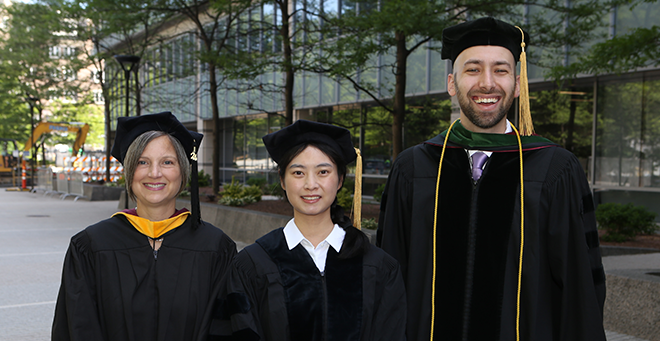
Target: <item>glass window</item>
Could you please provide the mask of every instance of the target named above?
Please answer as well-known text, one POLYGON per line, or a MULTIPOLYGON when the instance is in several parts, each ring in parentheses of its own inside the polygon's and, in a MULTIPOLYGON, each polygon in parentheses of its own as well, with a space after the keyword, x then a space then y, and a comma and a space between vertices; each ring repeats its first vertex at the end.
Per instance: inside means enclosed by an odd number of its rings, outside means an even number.
POLYGON ((591 156, 593 113, 593 87, 582 88, 577 87, 560 90, 531 92, 530 97, 530 105, 533 116, 535 132, 540 135, 562 146, 576 155, 582 162, 586 169, 587 159, 591 156))
MULTIPOLYGON (((447 66, 447 61, 442 59, 439 50, 430 50, 430 68, 427 72, 429 78, 430 76, 430 87, 429 91, 434 92, 446 91, 447 75, 448 74, 446 64, 447 66)), ((441 42, 432 42, 432 46, 436 46, 437 47, 441 46, 441 42)))
POLYGON ((263 6, 263 19, 261 23, 262 27, 263 41, 263 51, 268 52, 273 51, 274 47, 273 45, 274 41, 274 37, 277 33, 274 28, 275 20, 275 8, 273 3, 264 3, 263 6))
POLYGON ((165 47, 166 54, 165 56, 166 72, 167 80, 168 82, 173 80, 173 70, 174 72, 173 65, 174 61, 173 60, 173 50, 171 42, 165 47))
POLYGON ((660 79, 647 79, 641 76, 634 79, 628 79, 600 84, 598 90, 598 120, 596 158, 596 184, 603 185, 633 187, 660 187, 660 111, 658 107, 660 100, 658 93, 660 89, 660 79))
POLYGON ((182 40, 178 39, 172 42, 172 52, 173 50, 172 57, 172 68, 173 78, 176 79, 180 77, 181 75, 181 68, 182 64, 181 59, 181 41, 182 40))
POLYGON ((339 1, 337 0, 326 0, 324 1, 323 2, 323 12, 328 14, 332 13, 336 14, 339 10, 339 1))
POLYGON ((336 82, 326 76, 322 75, 321 77, 322 81, 321 86, 321 98, 322 104, 332 104, 338 102, 335 95, 336 91, 335 85, 336 87, 336 82))
POLYGON ((660 2, 644 2, 640 3, 634 2, 635 6, 632 10, 628 7, 622 6, 617 9, 616 24, 616 35, 622 35, 627 34, 633 29, 642 27, 645 28, 650 28, 655 25, 658 25, 658 19, 660 16, 660 2))
POLYGON ((260 35, 259 24, 261 20, 261 7, 256 7, 251 10, 250 16, 249 27, 249 42, 251 51, 261 51, 261 42, 260 35))
POLYGON ((412 54, 409 55, 407 62, 406 93, 423 93, 427 91, 426 86, 426 60, 427 50, 425 46, 421 46, 415 50, 412 54))
POLYGON ((356 1, 342 0, 341 3, 341 14, 344 15, 355 15, 357 6, 356 5, 356 1))
POLYGON ((367 14, 372 11, 378 9, 378 1, 380 0, 362 0, 364 1, 359 1, 358 4, 357 9, 360 14, 367 14))
POLYGON ((260 176, 272 169, 276 165, 268 158, 268 153, 263 143, 262 137, 270 132, 276 131, 280 129, 284 126, 284 118, 279 116, 271 115, 249 115, 236 117, 233 126, 233 163, 234 167, 241 168, 252 171, 256 171, 255 176, 260 176))

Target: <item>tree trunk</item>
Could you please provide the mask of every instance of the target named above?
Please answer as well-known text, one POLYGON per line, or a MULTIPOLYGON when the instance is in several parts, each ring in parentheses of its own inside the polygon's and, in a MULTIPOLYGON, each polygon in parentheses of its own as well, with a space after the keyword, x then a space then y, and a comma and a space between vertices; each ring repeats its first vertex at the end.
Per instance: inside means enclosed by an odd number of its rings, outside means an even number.
POLYGON ((105 122, 106 140, 106 150, 105 154, 106 158, 105 171, 105 182, 111 182, 111 174, 110 170, 111 166, 111 150, 112 146, 110 137, 111 133, 110 105, 110 100, 108 100, 107 91, 104 84, 101 84, 103 90, 105 102, 104 105, 105 122))
POLYGON ((213 122, 212 133, 213 137, 212 160, 212 188, 213 194, 219 194, 220 178, 219 165, 220 161, 219 140, 219 114, 217 92, 217 81, 215 72, 216 68, 213 63, 209 63, 209 82, 210 94, 213 122))
POLYGON ((292 52, 289 21, 288 1, 285 0, 280 2, 280 6, 282 21, 282 26, 280 30, 280 34, 282 37, 283 44, 285 79, 284 100, 285 98, 285 126, 290 126, 293 122, 293 112, 294 104, 293 97, 295 74, 293 67, 292 56, 292 52))
POLYGON ((394 160, 403 149, 403 126, 405 122, 406 107, 405 103, 407 60, 406 35, 398 31, 395 34, 395 38, 397 42, 396 53, 396 64, 395 85, 393 109, 392 136, 392 159, 394 160))
POLYGON ((139 64, 135 67, 134 74, 135 72, 134 78, 135 76, 135 90, 136 110, 136 116, 140 116, 141 114, 141 87, 140 85, 138 76, 139 64))

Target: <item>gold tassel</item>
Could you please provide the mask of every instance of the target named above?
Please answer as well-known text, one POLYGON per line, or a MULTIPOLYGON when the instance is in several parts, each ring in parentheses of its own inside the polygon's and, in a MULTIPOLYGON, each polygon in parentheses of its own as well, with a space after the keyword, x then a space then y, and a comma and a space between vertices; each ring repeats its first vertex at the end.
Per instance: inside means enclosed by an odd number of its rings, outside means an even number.
POLYGON ((355 149, 357 156, 355 174, 355 185, 353 203, 353 224, 357 229, 361 230, 361 209, 362 187, 362 159, 360 151, 357 147, 355 149))
POLYGON ((521 65, 520 70, 520 84, 519 107, 519 125, 520 135, 527 136, 534 134, 534 129, 531 114, 529 99, 529 90, 528 83, 527 64, 524 38, 524 32, 520 27, 516 26, 521 32, 522 36, 520 61, 521 65))

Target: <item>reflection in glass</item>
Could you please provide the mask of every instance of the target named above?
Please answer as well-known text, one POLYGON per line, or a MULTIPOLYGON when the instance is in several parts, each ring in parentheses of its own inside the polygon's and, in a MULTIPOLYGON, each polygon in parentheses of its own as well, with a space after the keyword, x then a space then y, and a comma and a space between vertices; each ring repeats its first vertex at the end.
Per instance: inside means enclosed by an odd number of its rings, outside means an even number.
POLYGON ((659 80, 649 80, 641 77, 636 79, 623 82, 612 82, 600 84, 598 91, 598 111, 599 123, 597 136, 596 161, 596 184, 610 186, 639 187, 660 187, 660 110, 658 110, 660 84, 659 80))

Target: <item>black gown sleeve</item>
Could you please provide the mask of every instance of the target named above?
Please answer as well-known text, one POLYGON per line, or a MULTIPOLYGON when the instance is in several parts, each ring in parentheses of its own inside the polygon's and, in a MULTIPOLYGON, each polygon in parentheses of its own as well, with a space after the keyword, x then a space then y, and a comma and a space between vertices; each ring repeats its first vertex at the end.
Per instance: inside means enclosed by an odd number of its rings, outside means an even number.
POLYGON ((551 288, 553 296, 553 306, 544 310, 552 313, 553 328, 561 335, 561 340, 605 340, 603 325, 603 308, 605 297, 605 277, 601 259, 592 195, 581 166, 575 157, 570 157, 567 162, 569 164, 554 175, 554 180, 544 189, 548 192, 543 196, 550 202, 545 203, 547 208, 548 242, 549 257, 552 277, 555 284, 551 288))
POLYGON ((217 297, 210 331, 209 340, 239 340, 244 341, 263 340, 282 341, 287 340, 287 332, 288 324, 283 291, 277 268, 259 245, 252 244, 238 253, 231 265, 228 272, 221 285, 217 297))
POLYGON ((57 300, 51 336, 52 341, 65 340, 69 341, 104 340, 96 299, 96 293, 94 265, 89 250, 90 242, 85 230, 72 237, 64 262, 60 289, 57 300))
POLYGON ((372 290, 376 291, 373 309, 373 320, 371 326, 371 335, 367 337, 363 337, 363 340, 378 341, 401 341, 405 340, 407 308, 406 301, 406 293, 403 280, 398 262, 388 255, 385 254, 380 263, 378 270, 378 275, 379 279, 377 283, 372 283, 366 279, 367 283, 373 284, 373 287, 364 290, 372 290))
POLYGON ((397 158, 394 163, 386 184, 385 190, 382 195, 378 228, 377 235, 377 245, 384 250, 398 261, 401 267, 403 278, 407 278, 408 262, 408 255, 410 251, 410 233, 412 226, 412 201, 413 189, 414 161, 413 154, 410 149, 400 154, 397 158))

